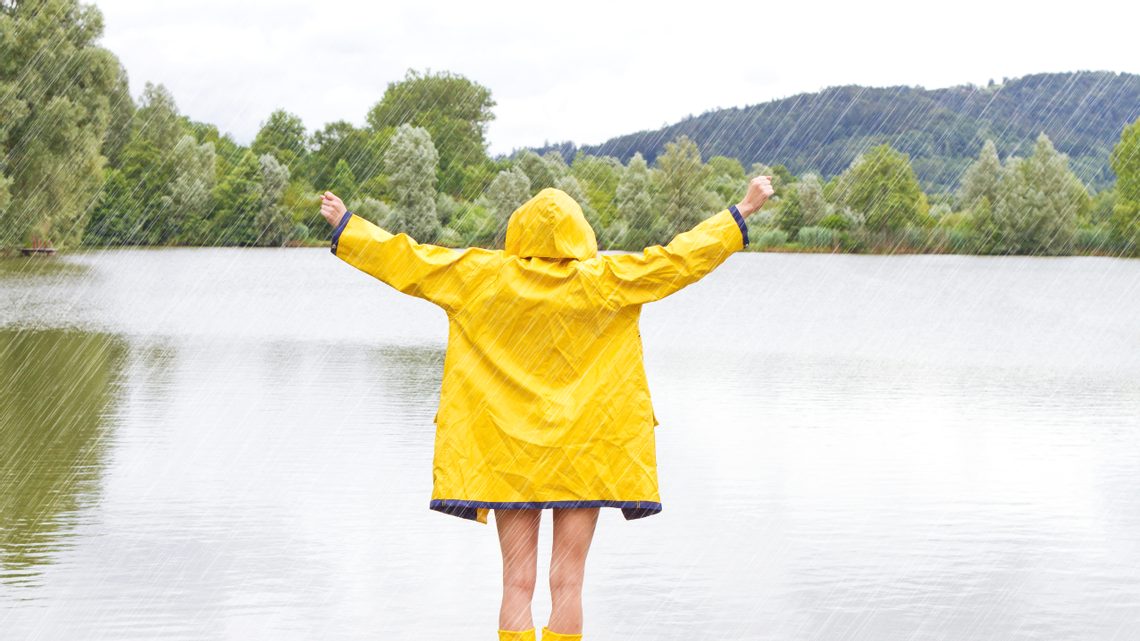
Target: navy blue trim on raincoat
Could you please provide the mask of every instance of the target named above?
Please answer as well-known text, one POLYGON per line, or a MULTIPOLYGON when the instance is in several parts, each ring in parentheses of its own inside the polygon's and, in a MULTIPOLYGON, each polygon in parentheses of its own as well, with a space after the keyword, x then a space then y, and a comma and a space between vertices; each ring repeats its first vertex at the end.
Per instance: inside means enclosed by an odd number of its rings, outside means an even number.
POLYGON ((729 209, 742 233, 743 239, 743 244, 746 248, 749 243, 747 226, 744 218, 735 205, 731 205, 729 209))
POLYGON ((349 219, 354 214, 350 211, 346 211, 344 215, 343 215, 332 236, 330 251, 334 254, 336 254, 337 247, 340 236, 347 224, 349 219))
POLYGON ((620 508, 626 520, 642 518, 659 513, 662 508, 661 503, 648 501, 590 500, 547 501, 529 502, 503 502, 449 499, 431 499, 429 509, 471 520, 477 520, 477 508, 500 509, 530 509, 608 507, 620 508))

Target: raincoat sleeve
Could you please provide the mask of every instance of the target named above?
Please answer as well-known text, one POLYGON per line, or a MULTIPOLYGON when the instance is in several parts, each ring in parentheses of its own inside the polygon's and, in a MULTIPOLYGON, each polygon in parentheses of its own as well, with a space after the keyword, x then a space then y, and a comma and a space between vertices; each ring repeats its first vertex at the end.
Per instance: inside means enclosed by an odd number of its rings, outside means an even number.
POLYGON ((748 246, 748 234, 743 215, 733 206, 706 219, 688 231, 678 234, 666 246, 656 245, 645 248, 642 254, 627 254, 605 255, 601 277, 602 295, 618 306, 636 305, 659 300, 699 280, 725 261, 731 254, 748 246))
POLYGON ((474 281, 481 271, 491 266, 496 253, 476 248, 460 250, 429 244, 419 243, 405 233, 393 234, 349 210, 343 216, 333 233, 330 250, 334 255, 360 270, 382 281, 403 293, 427 300, 442 307, 450 313, 461 304, 467 284, 474 281))

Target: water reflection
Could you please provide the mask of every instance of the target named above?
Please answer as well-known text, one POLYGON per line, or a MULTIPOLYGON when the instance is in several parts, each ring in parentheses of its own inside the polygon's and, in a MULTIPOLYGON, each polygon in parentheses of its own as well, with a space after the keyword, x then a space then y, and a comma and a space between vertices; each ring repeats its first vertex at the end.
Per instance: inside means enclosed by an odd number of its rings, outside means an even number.
MULTIPOLYGON (((702 283, 644 310, 641 326, 658 427, 663 515, 632 522, 604 512, 588 563, 587 638, 676 640, 698 638, 890 641, 909 639, 1127 639, 1140 621, 1140 342, 1140 299, 1124 295, 1140 282, 1140 261, 741 255, 702 283)), ((98 251, 0 273, 2 365, 4 582, 0 583, 0 639, 403 639, 426 633, 443 638, 493 638, 501 567, 494 528, 429 511, 432 448, 447 325, 439 308, 399 294, 318 250, 181 250, 98 251), (56 443, 41 409, 63 406, 82 415, 58 422, 80 443, 56 443), (36 329, 82 327, 86 334, 36 329), (90 389, 89 400, 60 395, 90 389)), ((543 622, 550 606, 540 586, 533 615, 543 622)), ((550 522, 545 520, 539 544, 549 550, 550 522)))
POLYGON ((114 404, 127 349, 122 341, 110 335, 58 330, 28 330, 0 329, 0 488, 0 582, 15 586, 33 582, 41 566, 52 562, 53 554, 67 545, 80 508, 97 500, 108 449, 106 419, 114 404))

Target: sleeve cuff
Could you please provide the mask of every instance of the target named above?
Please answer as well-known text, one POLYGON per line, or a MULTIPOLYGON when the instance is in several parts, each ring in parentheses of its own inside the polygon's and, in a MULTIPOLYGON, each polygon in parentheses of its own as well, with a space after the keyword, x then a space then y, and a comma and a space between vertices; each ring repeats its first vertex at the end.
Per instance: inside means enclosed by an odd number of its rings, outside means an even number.
POLYGON ((346 211, 333 233, 331 240, 331 245, 330 250, 335 256, 339 239, 344 229, 353 213, 350 211, 346 211))
POLYGON ((743 246, 747 247, 749 243, 747 226, 744 218, 735 205, 730 205, 729 210, 733 216, 741 232, 743 239, 743 246))

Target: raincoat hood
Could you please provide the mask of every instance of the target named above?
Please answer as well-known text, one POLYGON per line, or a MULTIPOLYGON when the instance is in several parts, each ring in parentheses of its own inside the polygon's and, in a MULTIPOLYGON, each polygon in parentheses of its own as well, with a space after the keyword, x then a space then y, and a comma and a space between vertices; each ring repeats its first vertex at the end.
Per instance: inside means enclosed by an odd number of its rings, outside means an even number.
POLYGON ((597 243, 595 233, 585 218, 581 206, 564 191, 553 188, 545 188, 513 212, 509 220, 506 235, 504 253, 522 257, 569 258, 586 260, 597 255, 597 243))

